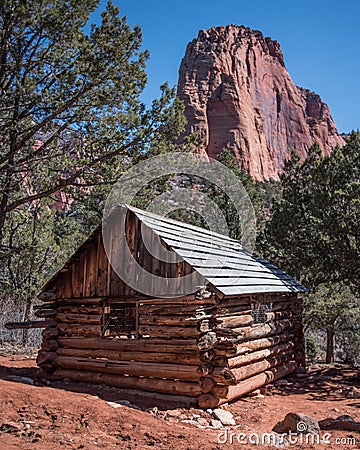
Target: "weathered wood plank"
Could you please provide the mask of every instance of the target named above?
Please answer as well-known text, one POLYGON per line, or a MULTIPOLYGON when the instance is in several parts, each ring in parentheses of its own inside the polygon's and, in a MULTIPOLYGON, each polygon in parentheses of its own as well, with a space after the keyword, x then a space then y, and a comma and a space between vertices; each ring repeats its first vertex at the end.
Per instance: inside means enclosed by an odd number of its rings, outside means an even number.
POLYGON ((240 355, 232 358, 228 358, 228 367, 232 368, 236 368, 245 365, 251 364, 253 363, 269 357, 272 357, 281 353, 282 354, 294 348, 294 342, 288 342, 282 344, 273 346, 265 349, 261 349, 244 355, 240 355))
POLYGON ((87 279, 87 285, 88 293, 85 295, 92 296, 96 296, 97 292, 98 276, 98 250, 97 246, 98 242, 98 239, 96 239, 93 244, 93 245, 88 251, 88 256, 89 263, 87 268, 88 272, 87 279))
POLYGON ((82 255, 78 255, 73 261, 72 264, 72 295, 75 297, 83 297, 84 295, 84 260, 85 256, 83 252, 82 251, 82 255))
MULTIPOLYGON (((269 337, 241 343, 234 346, 235 350, 234 353, 229 353, 235 356, 247 354, 254 351, 263 349, 279 344, 292 341, 294 337, 294 335, 290 333, 282 333, 282 334, 270 336, 269 337)), ((223 350, 224 354, 227 354, 225 349, 223 350)))
POLYGON ((289 330, 292 330, 292 325, 284 324, 276 324, 271 326, 257 326, 253 328, 251 326, 247 332, 247 336, 236 337, 221 337, 213 331, 204 334, 199 337, 197 342, 198 348, 202 351, 206 351, 214 349, 217 352, 221 351, 225 355, 229 355, 243 354, 241 349, 244 344, 246 348, 252 349, 258 345, 257 343, 253 344, 251 342, 255 342, 260 339, 271 338, 278 335, 283 334, 287 336, 289 335, 289 330))
POLYGON ((115 272, 119 270, 119 264, 126 264, 127 262, 124 257, 124 247, 126 244, 126 239, 125 228, 124 230, 122 219, 120 219, 117 223, 113 217, 112 222, 117 225, 113 226, 111 231, 110 254, 111 267, 110 268, 110 296, 124 296, 124 283, 115 272))
POLYGON ((54 309, 37 309, 34 314, 36 317, 47 318, 55 317, 57 313, 58 312, 54 309))
POLYGON ((128 351, 106 350, 63 348, 58 348, 58 354, 62 356, 71 356, 81 358, 90 358, 94 359, 99 358, 117 361, 132 361, 145 362, 164 363, 185 364, 198 366, 201 362, 198 355, 195 353, 184 353, 174 352, 170 353, 158 352, 145 352, 141 351, 141 347, 140 345, 138 351, 128 351))
POLYGON ((221 400, 218 404, 222 404, 236 399, 257 389, 267 384, 285 376, 295 371, 298 366, 295 361, 287 361, 287 362, 259 374, 253 376, 247 379, 240 382, 236 385, 232 385, 227 387, 227 391, 226 398, 221 400))
POLYGON ((104 298, 100 297, 88 297, 74 298, 70 297, 68 298, 64 298, 60 299, 58 303, 58 307, 65 306, 85 306, 90 305, 92 306, 97 305, 101 305, 104 300, 104 298))
MULTIPOLYGON (((221 328, 234 328, 251 325, 253 321, 253 317, 250 312, 250 314, 241 314, 233 316, 220 317, 216 317, 216 322, 220 325, 217 325, 221 328)), ((267 321, 278 321, 284 319, 291 318, 293 314, 289 309, 288 311, 274 311, 268 312, 264 314, 267 321)))
POLYGON ((80 305, 73 306, 75 305, 62 306, 58 306, 56 309, 57 313, 79 314, 91 315, 92 314, 102 314, 102 309, 103 309, 101 304, 95 305, 82 306, 80 303, 80 305))
POLYGON ((58 278, 56 283, 53 287, 54 291, 55 289, 56 297, 59 299, 64 298, 65 291, 64 289, 63 276, 59 278, 58 278))
POLYGON ((210 408, 214 408, 219 405, 232 401, 267 384, 287 375, 293 372, 297 367, 297 363, 294 361, 289 361, 286 363, 251 377, 235 385, 232 385, 225 387, 226 391, 224 391, 224 385, 218 388, 222 390, 217 392, 218 385, 213 389, 214 393, 210 393, 202 394, 198 399, 198 404, 200 407, 205 409, 210 408), (221 395, 220 399, 215 393, 221 395))
POLYGON ((179 402, 183 401, 182 396, 196 397, 202 393, 197 382, 189 382, 150 378, 142 378, 107 374, 109 373, 98 373, 91 371, 84 371, 59 369, 54 372, 54 374, 48 377, 49 379, 56 380, 67 378, 80 382, 102 384, 119 388, 130 389, 137 389, 154 393, 172 394, 167 397, 162 399, 170 401, 179 402))
POLYGON ((200 320, 195 317, 180 316, 180 315, 176 316, 172 316, 168 315, 169 316, 153 315, 154 314, 148 315, 140 314, 139 319, 139 325, 156 325, 161 326, 159 325, 170 326, 184 326, 188 327, 191 326, 196 327, 197 322, 200 320))
POLYGON ((125 267, 125 271, 123 271, 126 282, 123 287, 125 295, 130 295, 133 289, 129 286, 135 286, 136 284, 137 277, 135 261, 137 253, 137 238, 141 237, 137 235, 138 223, 138 219, 135 215, 128 211, 126 219, 126 231, 123 233, 126 235, 126 239, 123 245, 128 247, 130 254, 123 250, 123 256, 121 262, 125 267))
MULTIPOLYGON (((220 318, 224 317, 243 314, 251 314, 250 304, 251 300, 250 300, 245 304, 240 304, 228 305, 229 300, 234 300, 234 303, 237 302, 237 299, 226 299, 223 304, 213 310, 214 317, 220 318)), ((285 301, 280 301, 272 303, 272 312, 285 311, 291 310, 293 313, 295 304, 294 302, 290 302, 287 300, 285 301)), ((266 304, 272 302, 271 296, 266 304)))
POLYGON ((114 339, 82 337, 59 337, 58 340, 60 346, 66 348, 91 349, 115 350, 121 352, 133 352, 140 351, 145 352, 188 353, 192 354, 197 351, 196 339, 131 339, 114 339))
POLYGON ((164 250, 158 236, 154 233, 145 225, 141 224, 141 244, 140 242, 141 249, 139 257, 139 264, 143 267, 146 272, 153 274, 152 284, 148 287, 150 295, 155 296, 160 294, 163 281, 162 278, 164 275, 161 270, 162 261, 160 259, 160 252, 164 250))
POLYGON ((251 325, 253 321, 253 316, 250 314, 240 314, 235 316, 221 317, 216 317, 216 320, 219 325, 218 326, 225 328, 234 328, 238 327, 251 325))
POLYGON ((267 359, 252 363, 248 365, 237 368, 233 368, 231 371, 235 377, 237 382, 250 377, 259 373, 263 372, 289 360, 294 359, 294 353, 290 350, 281 355, 267 358, 267 359))
MULTIPOLYGON (((86 249, 83 249, 83 250, 80 255, 80 265, 81 269, 80 270, 80 274, 82 274, 82 292, 81 297, 89 297, 86 295, 87 289, 87 266, 88 262, 86 253, 86 249)), ((64 298, 69 298, 72 296, 68 296, 64 295, 64 298)))
POLYGON ((237 334, 237 341, 241 341, 250 340, 257 338, 267 337, 269 335, 274 334, 278 334, 286 330, 286 331, 290 330, 293 326, 292 321, 285 319, 280 321, 270 323, 255 325, 257 326, 251 327, 236 328, 232 330, 237 334))
POLYGON ((108 272, 110 269, 109 261, 107 257, 103 243, 102 237, 102 233, 99 233, 97 241, 97 263, 96 296, 107 296, 111 293, 109 291, 108 278, 108 272))
POLYGON ((215 297, 205 298, 197 298, 194 294, 190 294, 185 296, 166 298, 151 298, 153 297, 145 298, 139 296, 138 300, 141 302, 140 305, 149 306, 158 306, 156 305, 164 306, 168 305, 170 306, 174 305, 181 306, 181 305, 188 306, 198 305, 198 307, 204 306, 205 307, 209 307, 218 303, 215 297))
POLYGON ((69 336, 82 336, 91 337, 100 336, 101 332, 101 328, 100 325, 77 324, 67 323, 58 323, 57 327, 59 331, 60 335, 69 336))
POLYGON ((59 313, 58 313, 56 317, 58 322, 63 323, 85 324, 100 324, 101 322, 102 316, 99 314, 93 314, 89 315, 85 314, 60 313, 59 313))
MULTIPOLYGON (((215 307, 212 304, 208 305, 204 304, 204 305, 193 303, 192 304, 190 299, 186 304, 167 303, 167 302, 163 300, 163 304, 147 304, 140 302, 139 307, 139 313, 145 315, 181 315, 179 316, 185 315, 189 317, 193 317, 206 315, 215 307)), ((195 301, 195 295, 194 298, 195 301)))
POLYGON ((194 380, 198 381, 200 377, 197 371, 197 367, 185 364, 154 363, 131 361, 121 361, 103 360, 89 359, 66 356, 58 356, 56 363, 59 368, 75 370, 83 370, 113 374, 160 378, 188 380, 194 380))
POLYGON ((142 335, 158 338, 159 337, 171 339, 172 338, 189 338, 198 336, 198 332, 196 327, 187 327, 165 326, 159 326, 143 325, 139 327, 139 334, 142 335))
POLYGON ((222 299, 219 303, 219 307, 223 308, 227 308, 237 306, 243 306, 245 310, 246 309, 251 309, 251 304, 252 300, 254 300, 256 296, 244 295, 237 295, 236 297, 232 298, 226 298, 222 299))
POLYGON ((45 320, 43 321, 37 321, 15 322, 9 322, 5 324, 5 328, 6 328, 10 330, 15 329, 26 329, 43 328, 52 327, 57 325, 57 322, 54 320, 45 320))

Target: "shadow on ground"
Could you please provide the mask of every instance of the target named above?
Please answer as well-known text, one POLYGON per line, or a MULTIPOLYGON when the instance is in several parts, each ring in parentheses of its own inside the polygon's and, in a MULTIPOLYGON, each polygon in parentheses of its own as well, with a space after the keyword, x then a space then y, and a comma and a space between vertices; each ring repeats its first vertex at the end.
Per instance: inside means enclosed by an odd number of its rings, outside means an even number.
MULTIPOLYGON (((336 401, 349 398, 349 406, 360 408, 359 390, 360 384, 360 372, 348 366, 340 364, 332 365, 316 365, 311 367, 306 375, 290 375, 285 380, 280 380, 267 388, 272 394, 283 395, 307 394, 309 400, 323 401, 336 401)), ((15 367, 0 365, 0 379, 39 386, 44 386, 79 393, 84 393, 96 396, 106 401, 128 400, 131 404, 143 408, 156 408, 160 411, 178 407, 189 408, 194 405, 187 405, 179 403, 172 403, 156 398, 151 398, 153 394, 131 393, 122 389, 100 385, 69 381, 49 381, 40 377, 40 370, 31 366, 29 360, 29 367, 15 367)), ((24 362, 19 360, 19 365, 24 362)))

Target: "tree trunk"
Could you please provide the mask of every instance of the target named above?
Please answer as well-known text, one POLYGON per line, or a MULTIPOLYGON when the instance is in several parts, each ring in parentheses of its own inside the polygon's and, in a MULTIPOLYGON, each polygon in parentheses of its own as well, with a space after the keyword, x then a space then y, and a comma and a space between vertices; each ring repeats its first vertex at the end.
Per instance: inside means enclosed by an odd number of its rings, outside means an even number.
MULTIPOLYGON (((23 319, 25 322, 30 320, 32 313, 32 301, 31 299, 27 299, 25 309, 24 315, 24 319, 23 319)), ((26 347, 28 346, 29 336, 29 330, 27 329, 23 329, 22 338, 22 344, 25 348, 26 347)))
MULTIPOLYGON (((10 188, 11 180, 13 173, 13 169, 6 170, 6 174, 4 183, 1 187, 2 195, 0 203, 0 247, 3 243, 4 234, 3 236, 6 214, 7 207, 9 199, 10 188)), ((14 160, 12 159, 8 161, 10 166, 14 164, 14 160)))
POLYGON ((334 330, 330 328, 326 330, 327 336, 326 356, 326 363, 328 363, 329 364, 334 362, 334 330))

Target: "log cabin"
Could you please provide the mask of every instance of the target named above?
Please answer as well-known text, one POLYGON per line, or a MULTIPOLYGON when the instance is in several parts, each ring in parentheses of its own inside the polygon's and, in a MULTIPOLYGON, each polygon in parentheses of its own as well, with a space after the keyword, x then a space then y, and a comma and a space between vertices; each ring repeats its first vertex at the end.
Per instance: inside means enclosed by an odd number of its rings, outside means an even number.
POLYGON ((305 365, 302 317, 302 302, 298 294, 307 291, 302 285, 267 261, 243 249, 238 241, 216 233, 128 206, 119 206, 113 214, 105 242, 103 230, 100 226, 47 283, 38 297, 43 303, 37 307, 36 315, 44 320, 27 325, 31 327, 44 327, 42 345, 37 358, 43 376, 53 379, 68 379, 117 387, 162 399, 197 405, 202 408, 212 408, 240 397, 296 370, 305 365), (145 288, 135 267, 134 260, 151 276, 145 288))

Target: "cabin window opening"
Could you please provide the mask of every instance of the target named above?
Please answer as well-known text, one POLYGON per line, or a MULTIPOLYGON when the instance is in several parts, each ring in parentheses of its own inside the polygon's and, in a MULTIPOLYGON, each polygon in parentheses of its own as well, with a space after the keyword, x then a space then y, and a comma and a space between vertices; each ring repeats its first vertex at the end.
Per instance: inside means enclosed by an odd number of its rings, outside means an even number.
POLYGON ((252 325, 267 323, 269 320, 267 314, 268 313, 272 311, 273 304, 271 303, 267 303, 253 302, 251 306, 252 316, 252 325))
POLYGON ((110 303, 106 305, 105 304, 103 318, 102 337, 108 338, 129 339, 138 338, 137 327, 138 329, 138 311, 136 303, 127 303, 124 302, 120 303, 110 303))

